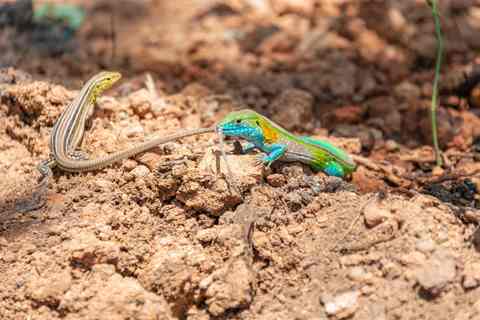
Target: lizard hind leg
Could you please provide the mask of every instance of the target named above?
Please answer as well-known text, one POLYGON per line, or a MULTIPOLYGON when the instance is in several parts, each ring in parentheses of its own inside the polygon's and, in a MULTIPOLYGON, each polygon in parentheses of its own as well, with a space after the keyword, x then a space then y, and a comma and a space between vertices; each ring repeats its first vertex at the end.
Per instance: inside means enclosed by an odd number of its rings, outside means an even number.
POLYGON ((332 161, 328 163, 327 164, 323 169, 324 172, 330 176, 334 176, 342 178, 345 174, 344 170, 341 165, 334 161, 332 161))
POLYGON ((69 152, 69 156, 72 158, 76 160, 88 160, 90 158, 87 152, 76 150, 74 151, 69 152))
POLYGON ((53 175, 52 171, 52 167, 56 166, 55 165, 55 160, 52 159, 54 158, 50 158, 40 162, 37 166, 37 169, 41 175, 41 180, 46 180, 44 179, 53 175))

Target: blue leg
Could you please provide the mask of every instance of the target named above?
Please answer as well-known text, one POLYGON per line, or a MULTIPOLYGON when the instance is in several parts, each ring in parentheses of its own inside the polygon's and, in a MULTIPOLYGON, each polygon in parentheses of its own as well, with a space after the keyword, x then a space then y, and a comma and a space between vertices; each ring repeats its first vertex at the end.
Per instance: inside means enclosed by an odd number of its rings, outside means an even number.
POLYGON ((344 178, 345 173, 341 165, 336 162, 332 161, 327 164, 327 165, 323 170, 324 172, 330 176, 334 176, 342 178, 343 176, 344 178))
POLYGON ((268 168, 274 161, 275 161, 282 157, 285 153, 287 150, 287 146, 282 144, 271 144, 273 145, 269 145, 266 149, 265 147, 264 150, 268 154, 262 158, 262 162, 264 162, 268 168))
POLYGON ((256 148, 256 145, 250 142, 246 143, 243 147, 242 145, 242 153, 245 154, 249 153, 250 152, 256 148))

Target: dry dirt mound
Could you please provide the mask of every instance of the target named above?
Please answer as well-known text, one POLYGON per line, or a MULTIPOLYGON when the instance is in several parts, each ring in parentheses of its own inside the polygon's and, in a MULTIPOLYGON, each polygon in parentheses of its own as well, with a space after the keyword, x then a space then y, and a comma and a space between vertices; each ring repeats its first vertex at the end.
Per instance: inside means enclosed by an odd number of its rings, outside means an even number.
MULTIPOLYGON (((296 164, 281 164, 266 172, 255 165, 254 156, 229 154, 228 158, 242 196, 231 190, 222 175, 216 173, 213 137, 204 136, 166 145, 98 172, 73 174, 57 171, 50 186, 46 207, 24 214, 11 209, 14 201, 28 196, 38 175, 33 166, 47 156, 48 130, 66 103, 75 95, 59 85, 27 81, 14 84, 3 84, 0 111, 1 189, 4 211, 0 218, 0 280, 3 284, 0 293, 1 319, 210 319, 310 319, 337 318, 372 319, 417 318, 422 314, 434 319, 470 319, 480 312, 480 259, 471 239, 474 228, 458 219, 459 209, 431 197, 414 193, 409 197, 383 193, 358 194, 354 185, 319 173, 314 175, 307 167, 296 164)), ((193 96, 189 91, 171 96, 152 97, 151 92, 133 85, 115 97, 102 97, 83 144, 92 157, 123 148, 153 133, 161 134, 181 128, 211 125, 213 121, 203 115, 217 111, 220 103, 224 112, 233 108, 228 101, 218 102, 214 95, 193 96)), ((460 212, 465 217, 478 220, 478 213, 471 208, 460 212)))

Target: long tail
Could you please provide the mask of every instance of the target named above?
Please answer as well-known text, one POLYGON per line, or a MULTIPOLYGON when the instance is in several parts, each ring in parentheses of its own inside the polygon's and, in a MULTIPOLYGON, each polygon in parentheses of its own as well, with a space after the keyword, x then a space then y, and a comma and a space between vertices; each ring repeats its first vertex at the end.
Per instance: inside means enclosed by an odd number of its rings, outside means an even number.
POLYGON ((143 152, 162 144, 195 135, 199 135, 204 133, 215 132, 215 127, 203 128, 187 130, 183 130, 174 134, 163 137, 157 137, 128 149, 119 151, 100 158, 84 160, 79 160, 69 159, 65 160, 57 159, 57 166, 66 171, 75 172, 90 171, 100 169, 105 167, 120 160, 122 160, 143 152))

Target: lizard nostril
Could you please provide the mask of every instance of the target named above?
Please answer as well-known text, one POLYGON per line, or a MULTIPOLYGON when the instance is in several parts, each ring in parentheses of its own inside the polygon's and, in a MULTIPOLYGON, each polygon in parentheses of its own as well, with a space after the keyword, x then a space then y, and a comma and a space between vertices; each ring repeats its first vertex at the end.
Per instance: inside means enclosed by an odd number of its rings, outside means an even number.
POLYGON ((241 123, 241 119, 237 119, 236 122, 237 124, 241 123))

